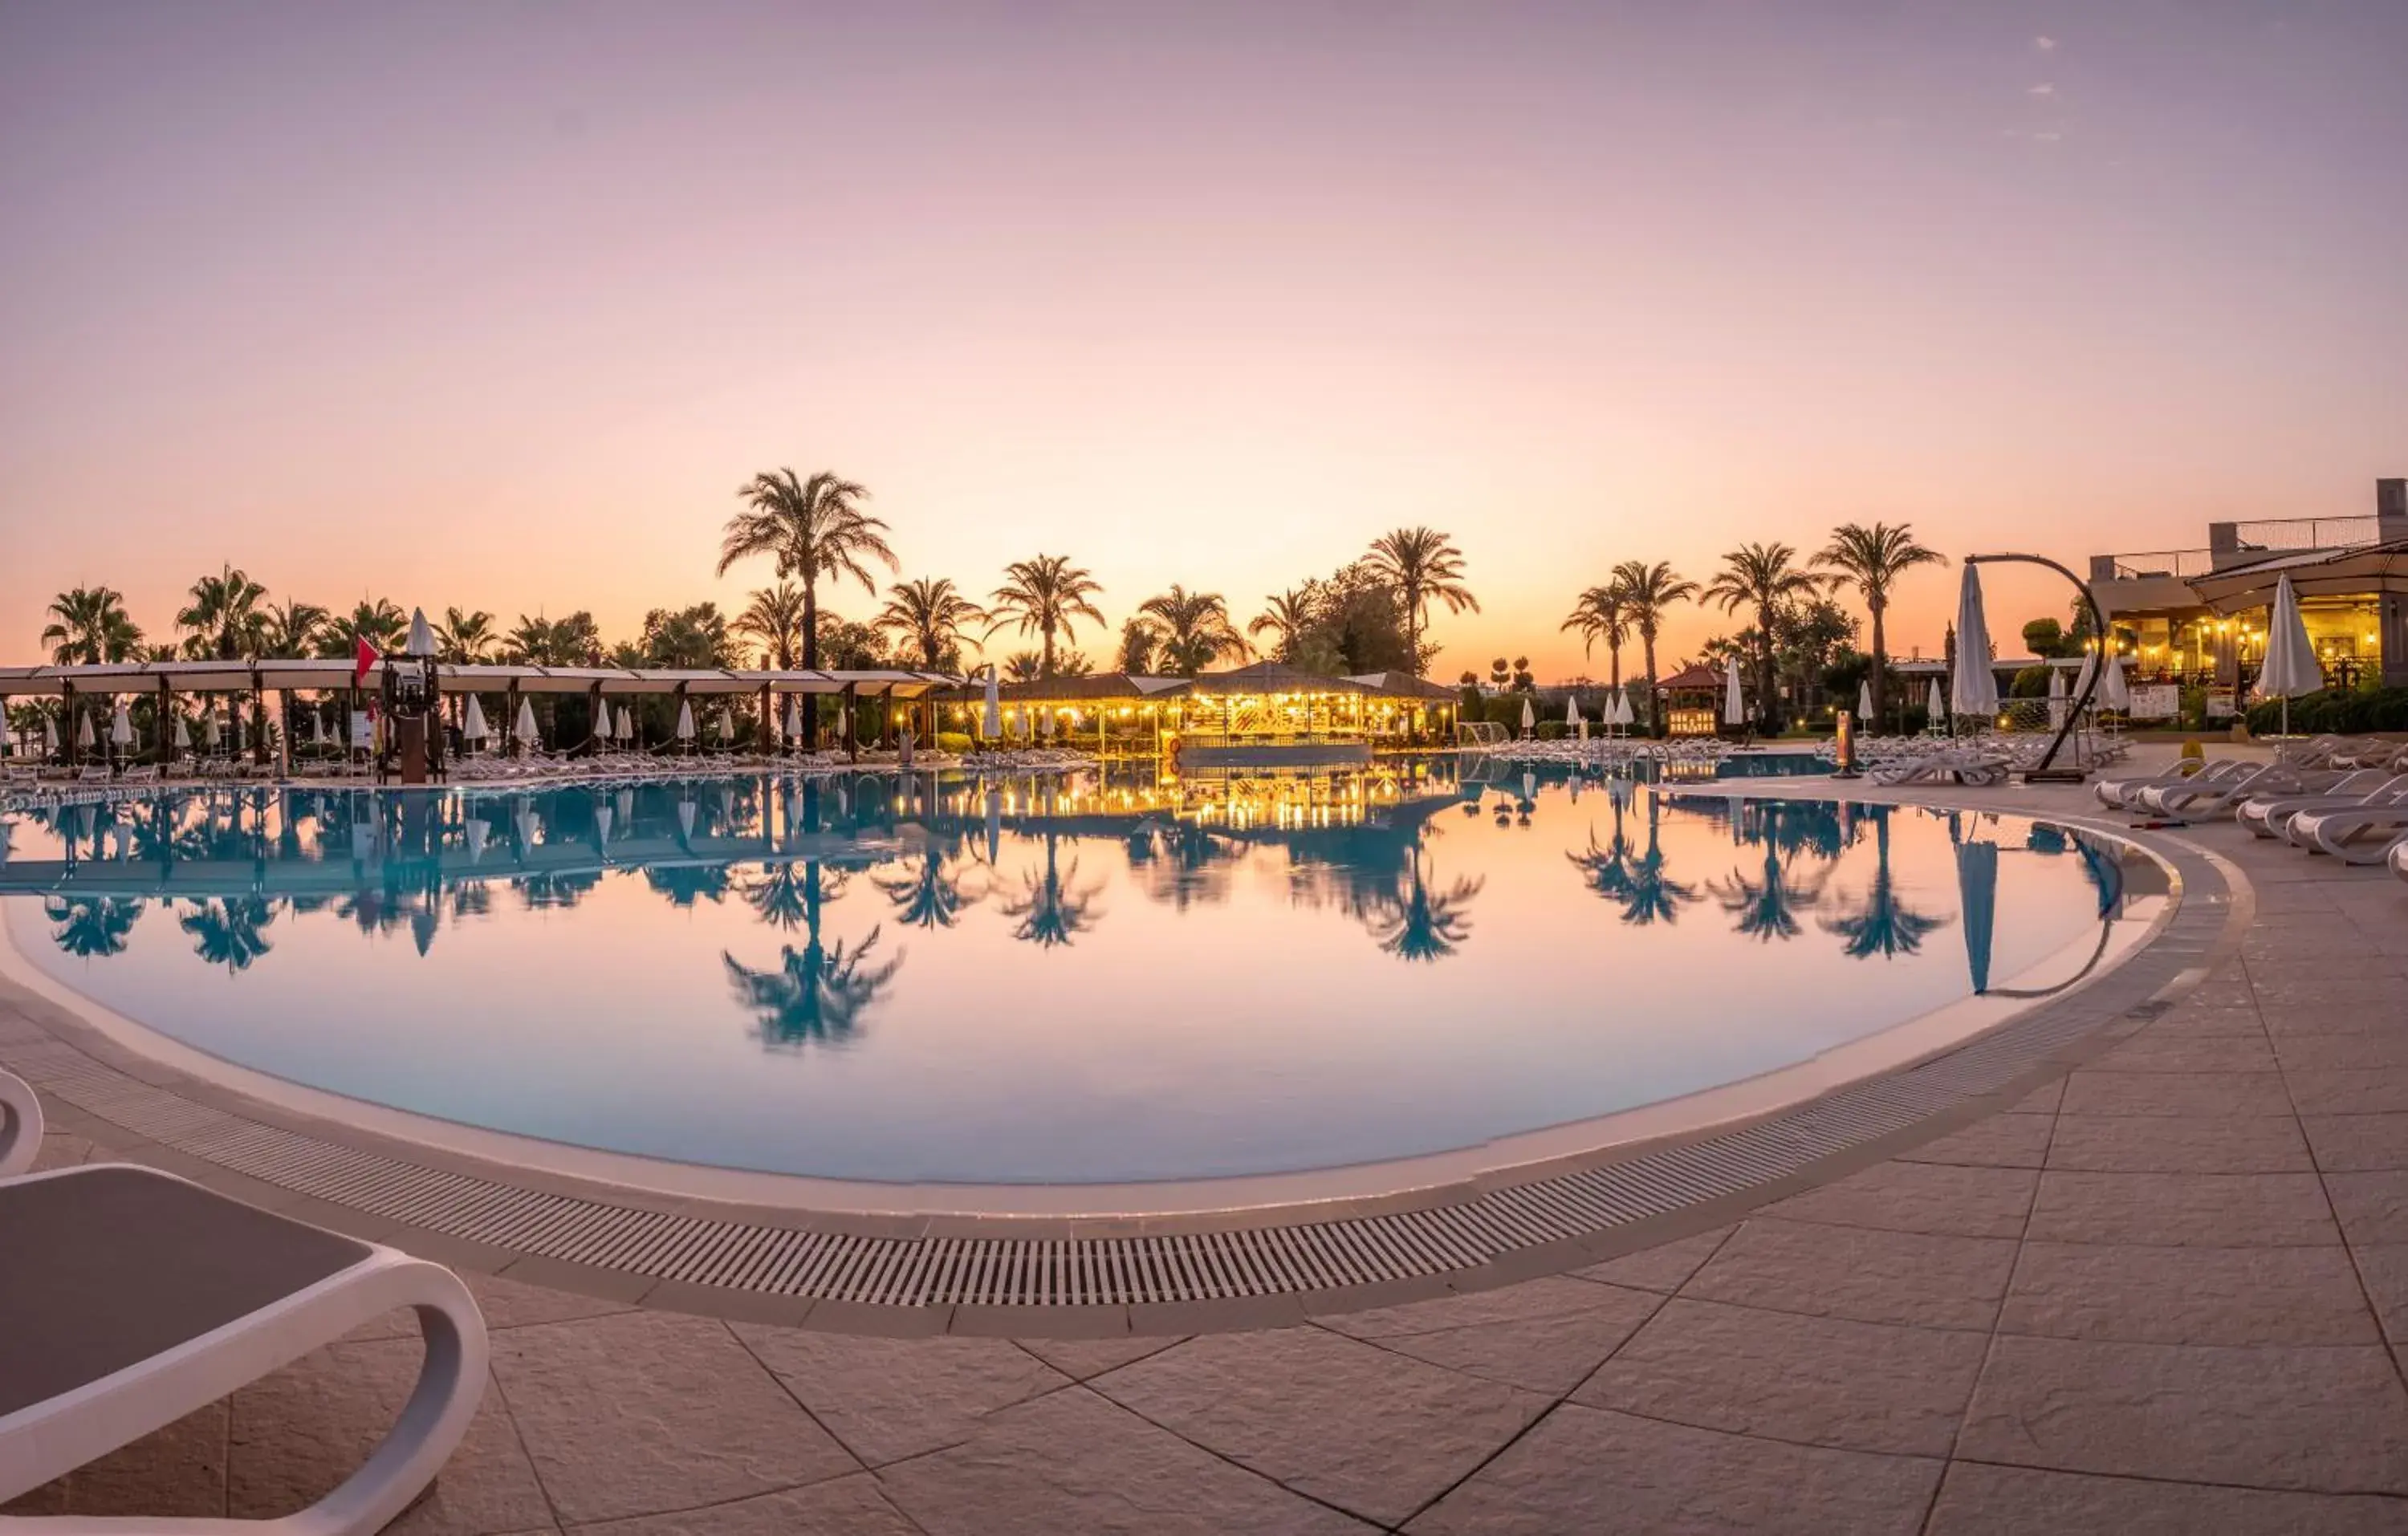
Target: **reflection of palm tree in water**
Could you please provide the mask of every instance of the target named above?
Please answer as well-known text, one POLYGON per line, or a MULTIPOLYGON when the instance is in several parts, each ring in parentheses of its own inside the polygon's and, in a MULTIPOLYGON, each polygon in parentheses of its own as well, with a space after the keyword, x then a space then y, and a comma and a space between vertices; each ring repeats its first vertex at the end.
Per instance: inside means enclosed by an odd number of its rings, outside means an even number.
POLYGON ((1441 891, 1433 891, 1426 875, 1420 850, 1416 846, 1404 878, 1404 885, 1373 912, 1369 926, 1381 950, 1411 962, 1433 961, 1452 955, 1468 939, 1471 928, 1465 910, 1485 883, 1478 877, 1457 877, 1441 891))
POLYGON ((223 965, 231 973, 243 970, 273 948, 262 931, 273 920, 273 910, 266 898, 254 896, 197 900, 178 919, 182 931, 194 940, 194 953, 211 966, 223 965))
POLYGON ((772 1048, 796 1049, 844 1041, 856 1032, 860 1020, 900 968, 900 955, 873 967, 867 963, 879 943, 880 932, 875 926, 858 948, 850 949, 842 940, 824 949, 814 936, 800 952, 789 944, 781 946, 781 963, 776 969, 755 970, 723 951, 723 960, 737 999, 755 1011, 756 1037, 772 1048))
POLYGON ((820 865, 806 861, 798 880, 789 866, 768 872, 775 876, 747 889, 746 897, 766 918, 790 929, 796 925, 771 913, 796 912, 807 935, 804 947, 781 946, 780 967, 761 971, 744 966, 724 951, 722 958, 737 998, 756 1012, 756 1035, 770 1047, 795 1049, 850 1038, 864 1014, 900 968, 901 955, 873 967, 867 963, 881 938, 876 926, 856 949, 839 940, 832 947, 823 944, 820 917, 828 894, 824 888, 820 865))
POLYGON ((979 899, 978 896, 965 896, 959 878, 955 853, 931 845, 924 847, 917 865, 899 867, 889 872, 872 871, 871 880, 896 907, 897 919, 908 926, 924 927, 951 927, 955 924, 964 906, 979 899))
POLYGON ((816 924, 820 904, 840 898, 848 883, 842 870, 827 870, 815 860, 801 864, 779 863, 765 865, 759 873, 740 883, 738 893, 762 922, 787 931, 816 924))
POLYGON ((1592 822, 1585 853, 1566 852, 1566 859, 1583 872, 1584 884, 1602 898, 1627 904, 1634 886, 1630 866, 1631 849, 1624 832, 1622 805, 1617 798, 1612 803, 1613 829, 1605 848, 1599 849, 1592 822))
POLYGON ((1093 905, 1101 889, 1101 881, 1082 888, 1077 885, 1078 862, 1074 857, 1066 872, 1058 866, 1058 835, 1050 829, 1044 834, 1045 857, 1042 874, 1024 873, 1021 891, 1001 902, 1003 913, 1014 922, 1013 937, 1047 948, 1067 945, 1101 915, 1093 905))
POLYGON ((1863 812, 1874 821, 1876 867, 1870 887, 1841 915, 1824 920, 1823 928, 1844 939, 1844 952, 1854 958, 1890 957, 1918 953, 1924 937, 1946 925, 1946 919, 1930 916, 1907 905, 1896 889, 1890 867, 1890 807, 1870 807, 1863 812))
POLYGON ((1648 797, 1646 848, 1631 869, 1630 890, 1623 901, 1623 921, 1641 927, 1660 921, 1668 926, 1675 924, 1681 908, 1698 898, 1697 887, 1670 880, 1660 844, 1660 803, 1653 794, 1648 797))
POLYGON ((1783 861, 1776 840, 1769 836, 1763 840, 1764 858, 1760 878, 1753 879, 1735 867, 1727 882, 1708 882, 1725 912, 1734 916, 1734 929, 1742 935, 1765 940, 1795 939, 1802 930, 1796 912, 1799 907, 1812 907, 1821 895, 1822 882, 1795 880, 1783 861))
POLYGON ((132 926, 143 909, 140 900, 123 897, 45 897, 45 917, 55 926, 51 938, 68 955, 85 958, 112 956, 123 951, 132 926))

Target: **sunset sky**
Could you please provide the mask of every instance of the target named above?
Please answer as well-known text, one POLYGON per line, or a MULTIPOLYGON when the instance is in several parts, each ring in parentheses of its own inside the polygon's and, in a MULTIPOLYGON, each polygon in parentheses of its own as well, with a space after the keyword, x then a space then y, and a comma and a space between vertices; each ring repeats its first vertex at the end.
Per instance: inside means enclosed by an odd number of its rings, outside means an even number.
MULTIPOLYGON (((1664 559, 1699 579, 1741 539, 1819 546, 1837 519, 1908 520, 1936 548, 2089 553, 2202 544, 2210 518, 2367 514, 2377 475, 2408 473, 2408 13, 2401 0, 2094 0, 2034 6, 1862 0, 1669 4, 118 4, 0 3, 0 662, 29 662, 52 593, 106 581, 160 639, 191 580, 231 559, 284 596, 596 615, 616 639, 652 607, 741 598, 767 565, 713 578, 718 530, 757 468, 836 469, 870 486, 909 575, 947 575, 983 595, 1010 558, 1067 552, 1097 574, 1112 623, 1171 581, 1225 593, 1237 618, 1399 524, 1452 530, 1485 611, 1437 622, 1441 675, 1526 652, 1544 680, 1605 667, 1555 629, 1575 593, 1624 558, 1664 559)), ((1912 577, 1891 627, 1895 649, 1936 648, 1955 571, 1912 577)), ((2066 607, 2061 582, 1993 576, 1994 630, 2066 607)), ((1668 653, 1739 622, 1684 612, 1668 653)))

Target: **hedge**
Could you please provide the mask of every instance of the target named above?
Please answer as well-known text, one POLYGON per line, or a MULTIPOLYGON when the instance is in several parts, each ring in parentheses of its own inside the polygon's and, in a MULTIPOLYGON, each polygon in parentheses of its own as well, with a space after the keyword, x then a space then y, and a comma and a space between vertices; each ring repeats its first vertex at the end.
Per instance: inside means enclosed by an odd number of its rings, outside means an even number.
MULTIPOLYGON (((2408 687, 2392 687, 2371 690, 2321 691, 2290 701, 2289 725, 2293 734, 2353 734, 2408 731, 2408 687)), ((2252 704, 2245 717, 2251 733, 2272 735, 2282 729, 2283 711, 2280 700, 2252 704)))

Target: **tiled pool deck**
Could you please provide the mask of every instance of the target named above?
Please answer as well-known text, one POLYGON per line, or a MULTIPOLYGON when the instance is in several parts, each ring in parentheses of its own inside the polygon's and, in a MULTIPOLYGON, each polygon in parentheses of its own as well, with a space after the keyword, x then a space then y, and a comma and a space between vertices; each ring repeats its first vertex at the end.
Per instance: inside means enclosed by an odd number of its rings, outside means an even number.
MULTIPOLYGON (((480 1277, 496 1362, 481 1420, 430 1497, 391 1529, 415 1533, 1497 1531, 2401 1531, 2408 1518, 2408 885, 2208 825, 2180 835, 2238 865, 2256 889, 2256 913, 2235 954, 2164 1015, 2006 1111, 1720 1227, 1606 1262, 1487 1291, 1254 1331, 1098 1340, 884 1339, 698 1316, 480 1277)), ((259 1516, 294 1508, 338 1482, 389 1422, 417 1367, 410 1323, 397 1316, 12 1505, 14 1512, 259 1516)), ((2086 789, 2012 789, 1951 798, 2043 814, 2090 808, 2086 789)), ((44 1148, 51 1165, 110 1154, 87 1135, 59 1133, 44 1148)))

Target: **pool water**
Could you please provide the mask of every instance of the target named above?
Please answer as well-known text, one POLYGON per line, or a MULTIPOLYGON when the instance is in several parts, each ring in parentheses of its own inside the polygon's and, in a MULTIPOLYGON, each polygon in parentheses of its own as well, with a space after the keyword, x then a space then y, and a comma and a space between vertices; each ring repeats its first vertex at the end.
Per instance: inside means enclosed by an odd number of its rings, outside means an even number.
POLYGON ((1429 1154, 1656 1102, 1782 1068, 2015 978, 2124 917, 2116 858, 2061 829, 2011 819, 1783 799, 1538 771, 1467 781, 1449 758, 1340 774, 1167 780, 1143 769, 1055 779, 732 777, 601 789, 322 793, 237 788, 15 814, 1 821, 0 908, 17 949, 48 977, 178 1041, 246 1068, 396 1109, 587 1147, 744 1170, 878 1181, 1096 1183, 1282 1172, 1429 1154))

